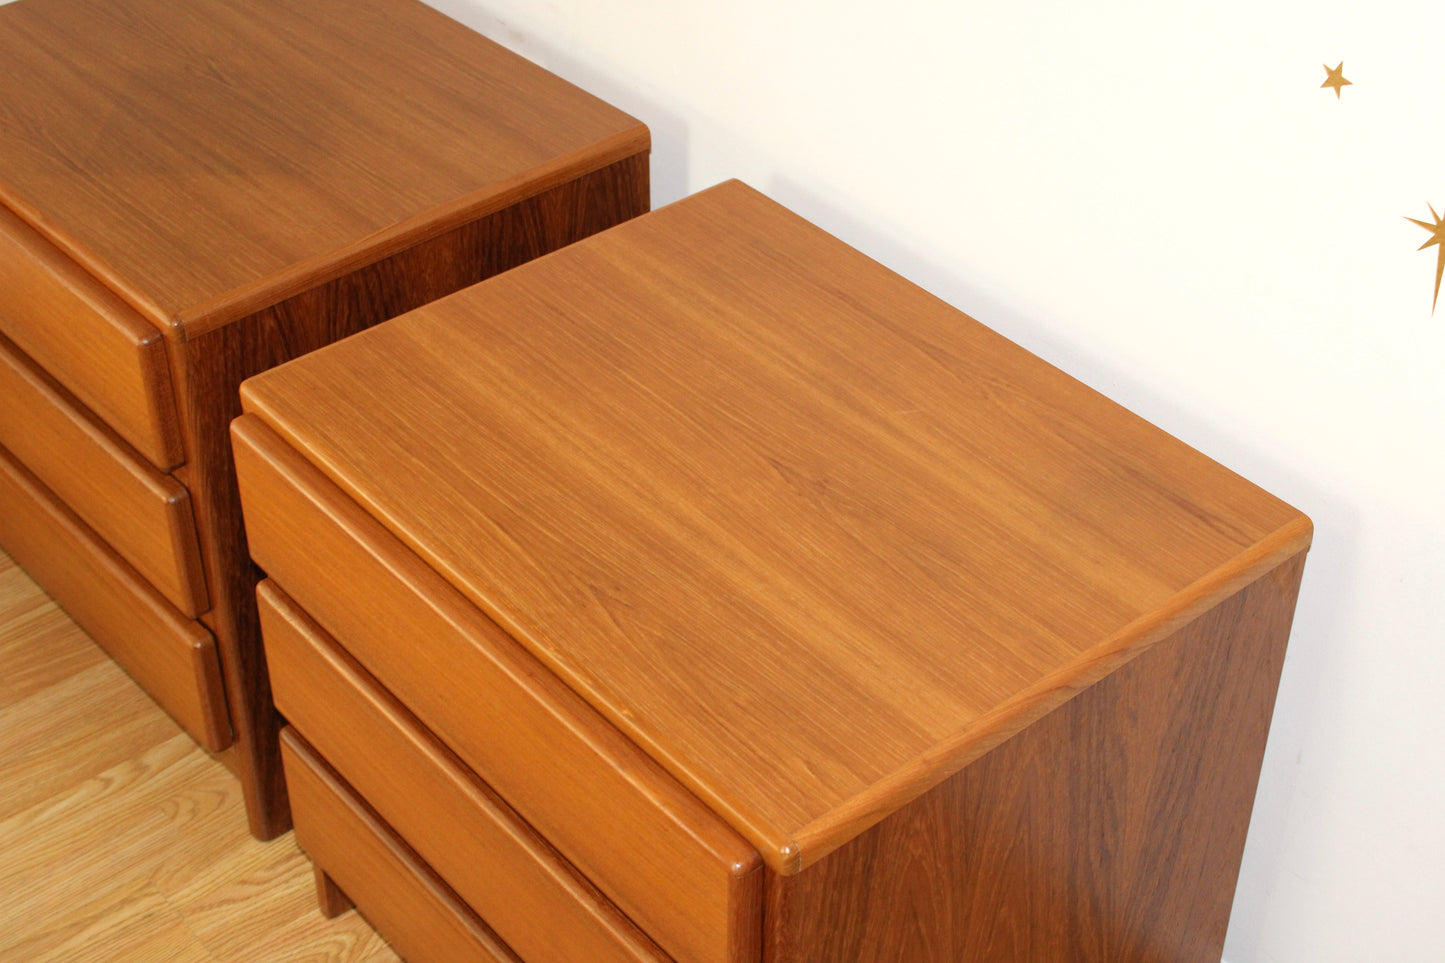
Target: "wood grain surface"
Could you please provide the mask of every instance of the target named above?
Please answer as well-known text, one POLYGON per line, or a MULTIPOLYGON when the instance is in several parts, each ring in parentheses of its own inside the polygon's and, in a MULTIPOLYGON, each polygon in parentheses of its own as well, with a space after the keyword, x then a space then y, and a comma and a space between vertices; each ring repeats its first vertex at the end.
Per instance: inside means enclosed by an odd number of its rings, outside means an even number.
POLYGON ((232 739, 215 640, 200 623, 184 618, 5 451, 0 450, 0 544, 58 599, 72 618, 90 633, 201 744, 214 752, 227 748, 232 739))
POLYGON ((759 957, 762 867, 755 850, 518 646, 255 418, 242 417, 232 427, 252 549, 268 573, 314 619, 501 797, 674 958, 702 963, 756 963, 759 957))
POLYGON ((194 619, 209 607, 189 492, 184 486, 146 461, 108 427, 98 423, 4 338, 0 340, 0 442, 183 614, 194 619))
POLYGON ((584 960, 594 963, 666 963, 656 945, 452 754, 269 580, 258 586, 265 640, 278 710, 350 788, 516 952, 530 962, 584 960))
POLYGON ((775 872, 795 874, 1310 544, 1310 521, 1292 508, 736 181, 684 200, 248 382, 243 403, 415 553, 749 839, 775 872))
MULTIPOLYGON (((159 330, 70 261, 61 252, 4 207, 0 205, 0 329, 161 469, 172 468, 183 459, 163 340, 159 330)), ((0 160, 7 152, 0 146, 0 160)))
POLYGON ((183 338, 241 317, 545 189, 648 149, 644 125, 415 0, 193 1, 180 10, 169 0, 48 0, 0 6, 0 199, 171 336, 183 338))
POLYGON ((313 863, 313 868, 316 885, 318 906, 323 916, 329 919, 337 917, 354 908, 354 903, 335 882, 326 873, 313 863))
POLYGON ((198 0, 180 9, 165 0, 49 0, 0 7, 0 329, 146 456, 188 481, 211 609, 202 616, 220 646, 236 747, 231 760, 241 778, 255 835, 270 839, 289 826, 278 744, 253 602, 256 572, 246 555, 226 434, 241 379, 647 209, 649 135, 643 124, 460 25, 418 0, 319 0, 315 2, 198 0), (165 444, 147 443, 131 425, 164 434, 165 444))
POLYGON ((1219 963, 1304 558, 1300 554, 799 875, 772 878, 767 913, 767 960, 791 963, 1146 963, 1219 963))
POLYGON ((328 921, 317 912, 310 864, 290 837, 263 845, 250 836, 238 783, 217 759, 198 746, 7 556, 0 553, 0 864, 0 959, 10 963, 155 963, 162 960, 178 963, 396 963, 398 956, 356 913, 328 921))
POLYGON ((185 441, 191 459, 182 469, 192 492, 203 555, 211 582, 212 621, 227 667, 227 692, 237 743, 238 767, 257 837, 270 838, 290 827, 277 741, 278 721, 271 700, 255 608, 256 569, 248 557, 228 431, 230 421, 241 413, 238 386, 247 377, 647 211, 649 164, 643 153, 552 188, 232 323, 183 342, 169 342, 185 441))
POLYGON ((283 757, 296 808, 297 841, 400 952, 415 963, 524 963, 456 896, 308 746, 289 729, 283 732, 283 757))

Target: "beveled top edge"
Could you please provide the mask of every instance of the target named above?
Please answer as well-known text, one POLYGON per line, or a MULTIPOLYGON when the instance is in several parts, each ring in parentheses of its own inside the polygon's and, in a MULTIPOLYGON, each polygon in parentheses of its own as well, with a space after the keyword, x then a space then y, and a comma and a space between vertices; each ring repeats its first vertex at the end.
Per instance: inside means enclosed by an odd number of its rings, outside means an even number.
POLYGON ((464 197, 391 226, 344 247, 293 265, 290 269, 259 280, 177 314, 171 314, 78 243, 46 221, 39 211, 13 196, 0 181, 0 201, 10 213, 44 238, 172 341, 183 342, 225 326, 303 292, 529 198, 568 181, 587 175, 633 155, 650 153, 651 131, 639 121, 635 127, 581 152, 524 173, 501 184, 489 185, 464 197))
POLYGON ((632 156, 650 152, 650 130, 639 122, 637 126, 589 149, 525 173, 501 184, 491 185, 434 210, 416 216, 328 254, 295 265, 291 270, 272 276, 256 284, 240 288, 170 319, 163 329, 167 336, 180 342, 211 331, 350 272, 510 206, 562 184, 632 156))
POLYGON ((1136 620, 1071 663, 1039 681, 910 764, 797 831, 789 853, 763 851, 764 858, 780 875, 793 875, 820 860, 862 832, 957 773, 1062 704, 1297 555, 1310 551, 1314 523, 1303 514, 1224 566, 1185 589, 1157 611, 1136 620))
POLYGON ((162 0, 52 0, 45 4, 14 3, 0 20, 0 47, 22 53, 1 75, 13 93, 0 98, 0 127, 14 125, 13 150, 0 145, 0 203, 172 340, 185 341, 554 186, 650 149, 650 132, 639 120, 420 0, 343 0, 297 7, 274 0, 238 6, 212 0, 172 11, 162 0))
MULTIPOLYGON (((725 794, 669 755, 668 748, 649 735, 631 713, 598 702, 585 680, 560 671, 560 677, 727 820, 758 849, 768 866, 782 875, 796 873, 952 775, 1047 712, 1293 556, 1309 549, 1313 526, 1304 514, 1282 504, 1269 527, 1259 530, 1233 554, 1162 599, 1152 607, 970 721, 965 727, 933 741, 923 752, 901 763, 860 791, 838 799, 806 821, 777 818, 750 805, 757 799, 725 794)), ((282 411, 274 410, 267 383, 289 377, 279 368, 242 387, 246 410, 261 417, 293 446, 305 449, 288 420, 296 413, 295 398, 282 398, 282 411)), ((535 640, 518 631, 517 621, 457 581, 456 571, 439 570, 491 618, 551 666, 553 662, 535 640)), ((338 477, 338 467, 308 454, 307 458, 351 496, 358 497, 355 478, 338 477)), ((398 529, 397 520, 367 509, 423 558, 429 557, 410 532, 398 529)), ((739 181, 729 181, 701 193, 733 196, 760 195, 739 181)), ((512 274, 541 271, 549 258, 570 257, 564 250, 535 261, 512 274)), ((623 237, 630 226, 614 229, 623 237)), ((1172 444, 1189 449, 1175 438, 1172 444)), ((637 221, 629 230, 641 231, 637 221)))

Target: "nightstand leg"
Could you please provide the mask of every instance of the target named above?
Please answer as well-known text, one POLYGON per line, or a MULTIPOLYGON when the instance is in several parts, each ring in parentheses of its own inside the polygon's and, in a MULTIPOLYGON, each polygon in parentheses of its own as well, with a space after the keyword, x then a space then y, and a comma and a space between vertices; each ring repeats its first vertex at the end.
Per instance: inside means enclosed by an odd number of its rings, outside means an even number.
POLYGON ((323 915, 328 919, 337 917, 354 908, 354 904, 334 881, 318 866, 313 865, 319 907, 323 915))

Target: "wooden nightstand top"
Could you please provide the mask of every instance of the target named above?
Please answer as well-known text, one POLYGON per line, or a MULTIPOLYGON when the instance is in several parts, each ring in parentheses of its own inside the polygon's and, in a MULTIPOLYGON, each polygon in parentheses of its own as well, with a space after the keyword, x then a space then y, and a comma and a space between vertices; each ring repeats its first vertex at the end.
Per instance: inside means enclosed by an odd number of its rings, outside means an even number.
POLYGON ((0 200, 175 338, 193 336, 560 182, 648 149, 648 132, 641 123, 414 0, 187 0, 22 0, 0 10, 0 200))
POLYGON ((1297 511, 736 181, 628 223, 247 382, 244 406, 259 416, 783 869, 809 864, 1310 543, 1311 524, 1297 511))

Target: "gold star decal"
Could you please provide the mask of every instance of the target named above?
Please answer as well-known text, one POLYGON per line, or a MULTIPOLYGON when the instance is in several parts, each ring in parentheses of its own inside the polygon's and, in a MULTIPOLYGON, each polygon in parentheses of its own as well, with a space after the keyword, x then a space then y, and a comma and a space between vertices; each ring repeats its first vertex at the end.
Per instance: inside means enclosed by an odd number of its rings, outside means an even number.
POLYGON ((1434 223, 1407 217, 1406 219, 1431 232, 1431 238, 1422 244, 1418 251, 1431 246, 1438 246, 1439 252, 1434 297, 1432 301, 1432 313, 1433 315, 1440 291, 1442 276, 1445 276, 1445 219, 1435 212, 1433 206, 1429 204, 1434 223))
POLYGON ((1343 61, 1336 68, 1332 69, 1326 65, 1322 65, 1327 72, 1327 80, 1321 84, 1321 88, 1333 87, 1339 100, 1342 87, 1346 85, 1353 85, 1352 82, 1344 78, 1342 73, 1343 67, 1343 61))

